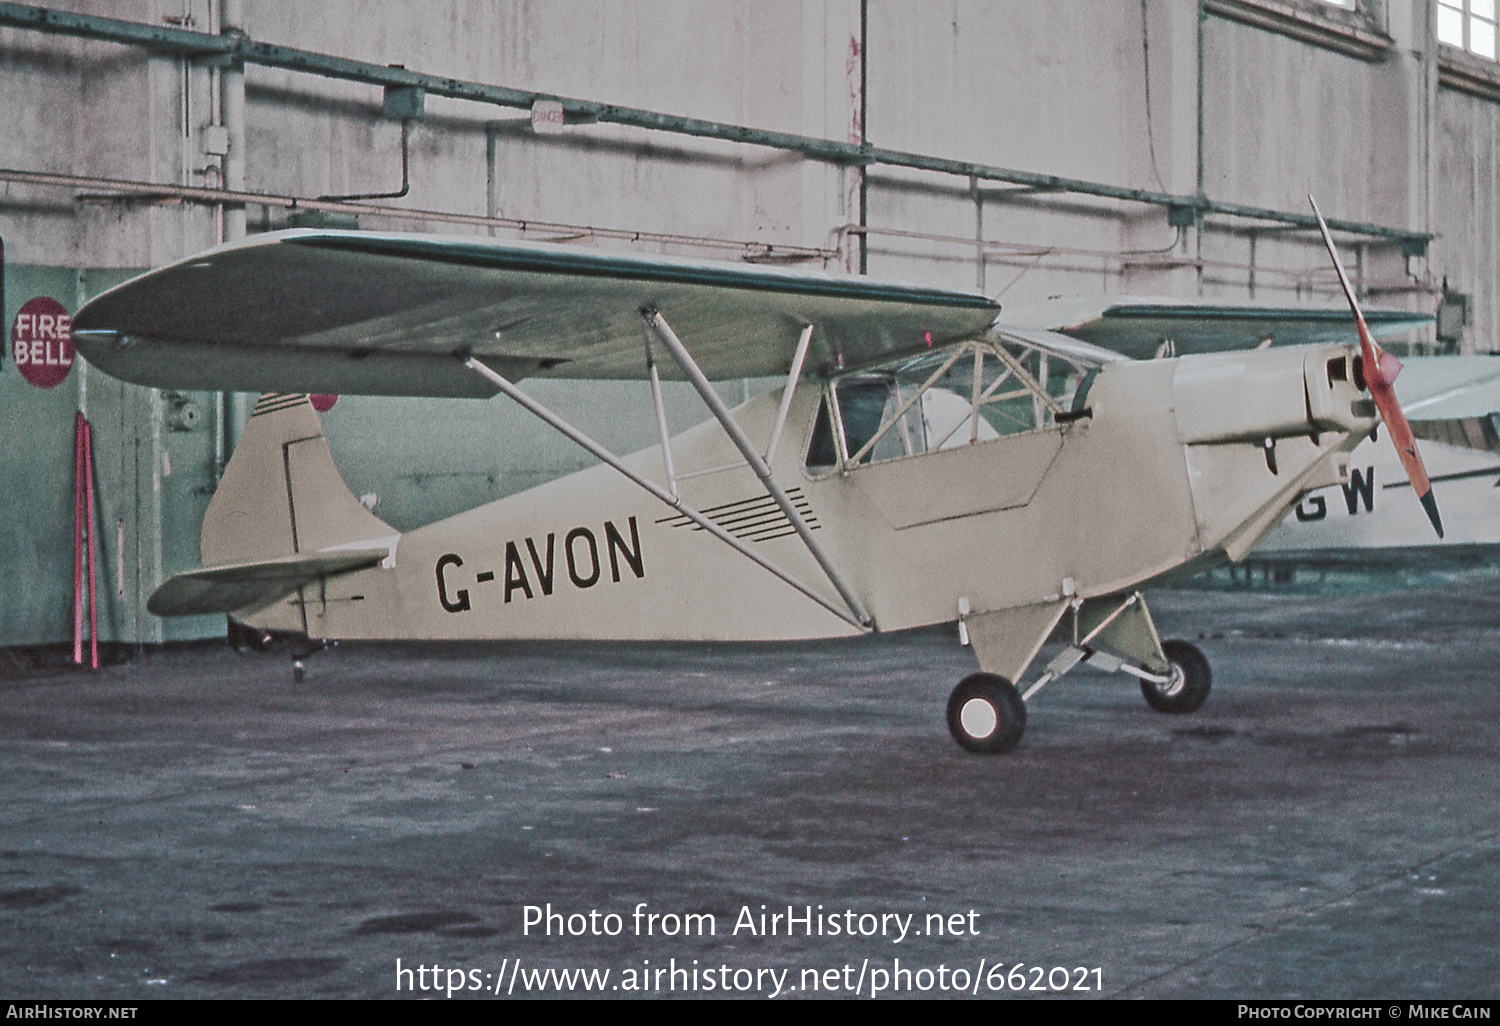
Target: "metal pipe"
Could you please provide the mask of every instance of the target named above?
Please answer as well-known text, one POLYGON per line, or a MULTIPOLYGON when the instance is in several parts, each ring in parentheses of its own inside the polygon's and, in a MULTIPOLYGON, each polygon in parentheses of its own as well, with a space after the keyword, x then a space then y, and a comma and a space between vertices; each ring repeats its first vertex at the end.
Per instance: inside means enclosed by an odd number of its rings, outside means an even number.
POLYGON ((220 391, 214 393, 213 473, 214 482, 216 486, 222 479, 226 463, 226 449, 228 442, 228 434, 226 429, 227 403, 226 392, 220 391))
MULTIPOLYGON (((219 159, 217 185, 223 189, 244 190, 246 132, 243 65, 212 68, 211 74, 214 93, 212 122, 224 129, 228 149, 219 159)), ((214 395, 214 481, 216 487, 222 480, 229 454, 235 446, 245 421, 230 425, 229 416, 234 404, 233 398, 221 390, 214 395)), ((214 205, 215 219, 214 232, 216 245, 242 238, 247 234, 247 211, 243 205, 232 207, 221 202, 214 205)), ((221 0, 217 5, 210 4, 210 32, 218 36, 227 30, 243 33, 243 0, 221 0)), ((245 406, 242 396, 240 406, 245 406)))
MULTIPOLYGON (((306 197, 250 192, 230 192, 222 189, 0 168, 0 180, 56 188, 94 190, 159 199, 181 199, 221 207, 225 203, 247 203, 285 209, 304 209, 442 223, 465 224, 489 228, 563 235, 571 239, 591 237, 660 244, 738 250, 745 259, 832 260, 840 256, 840 249, 785 245, 534 220, 486 216, 434 210, 321 200, 306 197)), ((1032 263, 1051 256, 1088 256, 1129 262, 1157 257, 1170 260, 1169 249, 1112 251, 985 240, 986 249, 1035 258, 1032 263)), ((974 248, 976 240, 963 236, 853 225, 842 226, 841 232, 918 239, 974 248)), ((1308 270, 1258 266, 1258 273, 1305 277, 1308 270)), ((1196 261, 1205 268, 1243 269, 1246 265, 1228 261, 1196 261)), ((1181 263, 1196 263, 1188 258, 1181 258, 1181 263)))
MULTIPOLYGON (((1042 191, 1075 193, 1167 207, 1188 208, 1198 212, 1282 223, 1313 230, 1317 223, 1306 214, 1210 200, 1201 195, 1182 196, 870 146, 659 113, 652 111, 444 77, 261 42, 227 31, 217 36, 176 28, 77 14, 23 4, 0 2, 0 25, 146 47, 156 51, 203 57, 228 57, 232 60, 382 86, 414 86, 433 94, 529 111, 539 101, 561 103, 567 120, 574 123, 605 122, 670 133, 757 145, 802 154, 810 158, 858 167, 881 164, 1027 186, 1042 191)), ((1418 247, 1433 239, 1431 234, 1366 223, 1334 220, 1327 223, 1338 230, 1418 247)), ((236 0, 226 0, 225 23, 229 24, 228 6, 236 0)))
MULTIPOLYGON (((860 91, 859 105, 860 111, 859 144, 862 148, 868 144, 868 0, 860 0, 860 39, 859 43, 860 91)), ((864 227, 868 222, 868 175, 862 166, 859 170, 859 224, 864 227)), ((868 274, 868 236, 861 234, 860 239, 859 274, 868 274)))
MULTIPOLYGON (((486 216, 493 219, 499 216, 500 206, 499 202, 498 161, 498 138, 495 125, 491 123, 486 126, 486 216)), ((488 234, 492 236, 496 233, 492 225, 488 230, 488 234)))
POLYGON ((983 195, 979 187, 978 179, 970 177, 970 193, 975 206, 975 226, 976 291, 983 293, 985 288, 986 256, 986 247, 984 237, 983 210, 983 195))
MULTIPOLYGON (((225 190, 230 192, 243 191, 246 185, 246 132, 244 70, 242 60, 234 60, 220 70, 221 114, 228 137, 228 151, 223 161, 225 190)), ((244 26, 243 0, 223 0, 219 38, 236 42, 248 39, 244 26)), ((246 236, 246 211, 243 204, 225 206, 225 220, 224 233, 226 241, 236 241, 246 236)))
POLYGON ((774 479, 771 470, 670 326, 657 310, 647 309, 641 312, 653 333, 668 350, 710 409, 733 443, 738 448, 811 554, 840 595, 861 626, 872 627, 873 621, 825 553, 811 535, 810 529, 789 497, 774 479))
MULTIPOLYGON (((223 128, 222 77, 220 67, 208 67, 210 97, 209 102, 211 126, 223 128)), ((214 204, 214 245, 221 245, 225 240, 225 212, 223 204, 214 204)), ((216 3, 210 0, 208 7, 208 32, 215 34, 219 33, 222 13, 222 2, 216 3)), ((224 184, 224 156, 219 156, 216 168, 212 164, 205 168, 205 181, 210 181, 222 188, 224 184), (211 167, 217 177, 209 179, 208 172, 211 167)))
POLYGON ((319 196, 318 200, 333 201, 350 201, 376 199, 392 199, 405 197, 410 190, 409 167, 409 136, 411 119, 402 119, 400 137, 401 159, 401 187, 395 191, 358 194, 326 195, 319 196))
POLYGON ((715 537, 751 560, 846 622, 857 627, 866 627, 846 612, 781 570, 704 515, 652 481, 631 469, 612 453, 523 392, 511 382, 472 356, 464 365, 487 380, 528 411, 648 492, 682 514, 715 537))
MULTIPOLYGON (((1205 196, 1205 148, 1204 133, 1205 111, 1205 81, 1204 70, 1206 13, 1203 0, 1197 0, 1196 52, 1196 196, 1201 199, 1205 196)), ((1198 295, 1202 296, 1204 283, 1203 252, 1203 226, 1201 215, 1195 219, 1194 227, 1196 268, 1195 276, 1198 295)))
POLYGON ((980 395, 982 383, 984 350, 976 345, 974 349, 974 363, 971 384, 971 431, 970 444, 977 442, 980 417, 980 395))
POLYGON ((544 221, 537 221, 338 201, 328 201, 292 196, 28 171, 0 168, 0 181, 73 189, 90 189, 162 199, 181 199, 210 204, 245 203, 288 209, 301 209, 510 229, 522 232, 542 232, 630 241, 739 250, 746 260, 773 259, 829 260, 838 256, 838 250, 731 240, 544 221))
MULTIPOLYGON (((164 550, 163 527, 164 499, 163 492, 165 441, 163 437, 164 409, 162 390, 151 388, 149 392, 150 402, 150 434, 151 492, 148 509, 150 517, 149 580, 155 582, 163 579, 163 562, 164 550)), ((137 610, 138 640, 159 644, 165 641, 164 619, 153 617, 149 619, 145 630, 140 629, 140 614, 137 610)), ((141 600, 148 595, 146 580, 140 580, 138 590, 141 600)), ((138 519, 136 526, 137 534, 142 528, 138 519)))

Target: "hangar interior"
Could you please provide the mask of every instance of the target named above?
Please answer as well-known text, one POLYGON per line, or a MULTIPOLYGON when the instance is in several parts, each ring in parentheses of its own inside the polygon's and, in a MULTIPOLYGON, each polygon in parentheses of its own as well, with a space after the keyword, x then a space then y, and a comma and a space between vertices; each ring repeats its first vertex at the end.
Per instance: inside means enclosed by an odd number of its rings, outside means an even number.
MULTIPOLYGON (((628 251, 783 264, 982 291, 1008 308, 1071 294, 1154 295, 1333 305, 1343 300, 1306 208, 1310 192, 1334 221, 1365 302, 1440 314, 1435 326, 1405 342, 1413 352, 1494 352, 1499 324, 1500 81, 1494 5, 1483 0, 949 0, 939 3, 804 0, 600 2, 589 0, 304 5, 264 0, 61 0, 47 7, 0 2, 0 218, 6 328, 27 299, 49 295, 69 310, 136 273, 254 233, 296 225, 486 235, 628 251)), ((0 369, 0 473, 7 499, 0 523, 0 647, 54 645, 71 637, 74 417, 81 410, 94 429, 100 640, 135 645, 222 636, 222 617, 161 620, 144 612, 146 596, 167 575, 197 566, 200 520, 255 398, 243 394, 169 393, 122 383, 78 363, 56 387, 29 384, 8 347, 0 369)), ((404 530, 592 464, 592 459, 506 401, 342 398, 323 421, 349 486, 387 521, 404 530)), ((546 383, 524 386, 617 452, 655 443, 651 396, 639 382, 546 383)), ((688 386, 668 386, 667 417, 675 431, 707 417, 688 386)), ((719 382, 730 401, 747 399, 770 382, 719 382)))

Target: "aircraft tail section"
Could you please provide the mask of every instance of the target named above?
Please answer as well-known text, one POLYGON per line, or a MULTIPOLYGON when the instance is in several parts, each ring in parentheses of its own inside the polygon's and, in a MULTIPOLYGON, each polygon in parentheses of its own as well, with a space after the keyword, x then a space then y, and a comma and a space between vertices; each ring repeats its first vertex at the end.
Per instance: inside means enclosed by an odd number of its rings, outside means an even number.
POLYGON ((317 414, 305 394, 262 394, 205 515, 200 552, 205 567, 266 561, 395 536, 399 533, 366 509, 346 486, 334 463, 317 414))

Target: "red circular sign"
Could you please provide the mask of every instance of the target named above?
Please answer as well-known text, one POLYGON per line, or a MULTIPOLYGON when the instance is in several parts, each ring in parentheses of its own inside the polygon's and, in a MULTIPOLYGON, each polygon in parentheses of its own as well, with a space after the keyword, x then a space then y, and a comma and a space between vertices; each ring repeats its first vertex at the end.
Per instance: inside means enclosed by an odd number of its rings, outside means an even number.
POLYGON ((334 406, 338 399, 337 394, 311 394, 309 397, 311 403, 316 411, 320 413, 324 413, 330 410, 334 406))
POLYGON ((69 375, 75 358, 71 317, 60 303, 48 297, 37 297, 26 302, 17 314, 11 329, 11 344, 13 360, 24 378, 35 387, 48 388, 58 385, 69 375))

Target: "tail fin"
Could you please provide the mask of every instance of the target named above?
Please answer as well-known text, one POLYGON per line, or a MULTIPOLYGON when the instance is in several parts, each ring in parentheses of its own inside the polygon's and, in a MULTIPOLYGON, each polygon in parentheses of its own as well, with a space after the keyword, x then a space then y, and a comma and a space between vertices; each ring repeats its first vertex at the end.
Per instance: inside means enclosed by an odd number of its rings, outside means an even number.
POLYGON ((206 567, 260 561, 393 536, 398 532, 367 510, 346 486, 335 466, 319 419, 306 394, 266 394, 261 396, 205 515, 201 541, 201 558, 206 567))

